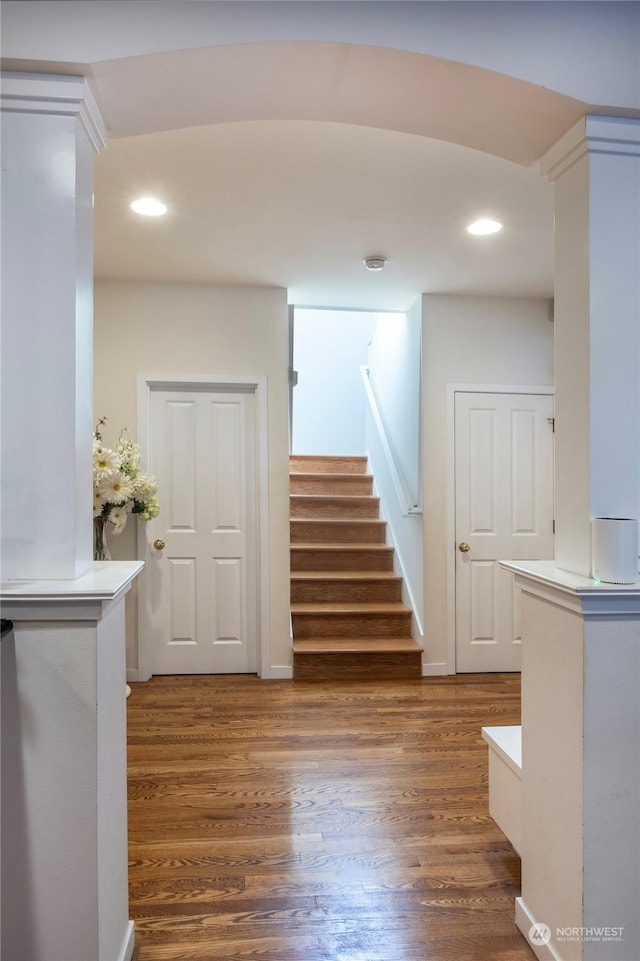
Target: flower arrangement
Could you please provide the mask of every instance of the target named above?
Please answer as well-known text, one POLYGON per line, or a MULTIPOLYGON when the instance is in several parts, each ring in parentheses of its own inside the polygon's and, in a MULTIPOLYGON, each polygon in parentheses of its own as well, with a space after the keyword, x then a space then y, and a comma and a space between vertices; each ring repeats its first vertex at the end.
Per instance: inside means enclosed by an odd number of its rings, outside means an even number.
POLYGON ((145 521, 158 516, 159 506, 156 496, 157 482, 155 477, 142 472, 140 466, 140 447, 126 436, 127 428, 123 428, 113 449, 104 445, 101 430, 107 419, 102 416, 96 425, 93 444, 93 488, 94 498, 93 517, 107 522, 113 526, 114 533, 120 533, 125 527, 129 514, 135 514, 145 521))

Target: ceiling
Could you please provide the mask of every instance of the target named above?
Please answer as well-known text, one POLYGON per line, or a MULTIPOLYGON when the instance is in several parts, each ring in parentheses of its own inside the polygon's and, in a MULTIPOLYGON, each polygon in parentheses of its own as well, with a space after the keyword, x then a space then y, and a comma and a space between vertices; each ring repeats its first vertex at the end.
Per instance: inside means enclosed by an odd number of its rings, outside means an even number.
POLYGON ((553 188, 540 177, 535 160, 583 113, 583 103, 492 71, 410 52, 347 44, 286 42, 254 43, 157 53, 93 63, 86 71, 108 130, 108 147, 95 160, 95 261, 97 278, 286 287, 291 304, 386 310, 407 310, 421 293, 548 297, 553 293, 553 188), (170 208, 164 218, 141 218, 130 211, 129 203, 142 194, 154 194, 170 208), (464 228, 475 219, 488 216, 501 221, 505 228, 494 237, 471 237, 464 228), (365 270, 362 259, 377 254, 389 259, 384 271, 375 275, 365 270))
POLYGON ((286 287, 291 304, 387 310, 407 310, 421 293, 551 297, 553 288, 553 188, 533 169, 476 150, 408 133, 324 121, 264 120, 210 125, 114 139, 97 158, 95 172, 95 265, 97 278, 286 287), (142 194, 153 194, 169 205, 167 216, 146 219, 130 212, 129 203, 142 194), (482 216, 491 216, 505 224, 499 235, 472 238, 465 225, 482 216), (384 272, 372 274, 363 267, 362 259, 373 254, 389 258, 384 272))

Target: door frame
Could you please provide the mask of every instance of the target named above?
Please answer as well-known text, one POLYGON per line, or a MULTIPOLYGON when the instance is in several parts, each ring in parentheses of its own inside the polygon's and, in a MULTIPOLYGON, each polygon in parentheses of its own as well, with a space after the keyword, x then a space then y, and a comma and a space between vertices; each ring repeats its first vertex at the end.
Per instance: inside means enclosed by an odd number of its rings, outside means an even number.
POLYGON ((554 385, 523 385, 447 383, 447 432, 446 477, 447 500, 446 515, 447 558, 446 566, 447 626, 447 653, 446 674, 456 674, 456 537, 455 492, 456 488, 455 465, 455 401, 457 393, 516 394, 528 394, 555 395, 554 385))
MULTIPOLYGON (((256 436, 256 580, 258 595, 256 604, 257 644, 257 671, 260 678, 268 675, 271 658, 269 572, 269 526, 267 378, 262 376, 164 374, 139 373, 137 389, 138 417, 138 438, 144 462, 149 464, 150 430, 150 403, 152 390, 187 390, 200 389, 213 392, 237 391, 254 395, 256 436)), ((138 523, 138 558, 145 561, 145 569, 138 578, 138 681, 145 681, 151 679, 152 649, 146 570, 151 551, 146 524, 138 523)))

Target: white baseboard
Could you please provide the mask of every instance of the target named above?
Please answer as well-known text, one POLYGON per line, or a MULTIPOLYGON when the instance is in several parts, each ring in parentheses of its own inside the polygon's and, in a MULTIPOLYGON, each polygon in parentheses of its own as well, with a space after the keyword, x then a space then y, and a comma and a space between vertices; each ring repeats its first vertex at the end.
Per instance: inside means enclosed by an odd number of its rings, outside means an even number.
POLYGON ((266 673, 262 675, 262 679, 285 680, 293 679, 293 667, 290 665, 272 665, 266 673))
POLYGON ((117 961, 131 961, 133 954, 135 944, 134 931, 134 922, 130 919, 127 923, 126 931, 118 956, 117 961))
POLYGON ((139 674, 138 669, 131 669, 127 668, 126 673, 126 679, 128 683, 132 682, 136 683, 139 679, 139 674))
POLYGON ((529 946, 539 961, 563 961, 560 955, 558 955, 550 943, 546 944, 536 944, 531 941, 529 936, 530 928, 538 923, 529 910, 520 896, 515 899, 515 923, 525 938, 529 946))
POLYGON ((446 662, 440 662, 424 663, 423 661, 422 670, 422 676, 443 676, 449 674, 446 662))

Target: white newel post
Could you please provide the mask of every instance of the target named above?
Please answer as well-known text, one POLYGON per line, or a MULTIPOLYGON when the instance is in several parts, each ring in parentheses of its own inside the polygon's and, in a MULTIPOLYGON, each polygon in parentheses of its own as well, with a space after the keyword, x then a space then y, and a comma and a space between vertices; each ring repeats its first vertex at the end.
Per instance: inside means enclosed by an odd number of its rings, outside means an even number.
POLYGON ((125 634, 124 597, 142 562, 92 562, 92 308, 93 154, 104 142, 104 128, 86 82, 82 77, 2 74, 2 453, 2 617, 14 620, 14 635, 2 642, 1 699, 1 952, 3 961, 127 961, 133 953, 133 924, 128 917, 126 774, 125 634))
POLYGON ((555 183, 556 251, 556 558, 550 561, 505 562, 522 591, 522 896, 517 901, 516 920, 538 957, 547 961, 636 961, 640 953, 640 584, 608 585, 591 578, 591 521, 593 517, 639 518, 640 489, 640 120, 587 116, 558 142, 543 159, 542 168, 555 183))

